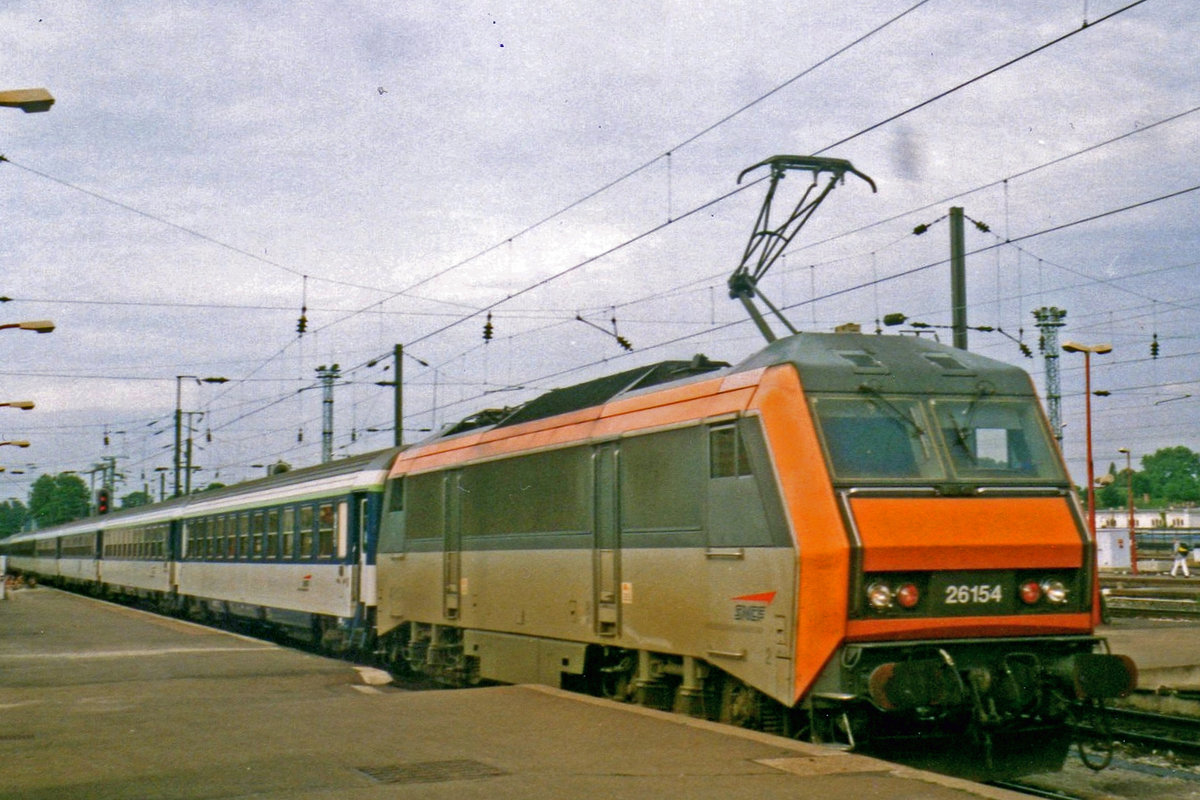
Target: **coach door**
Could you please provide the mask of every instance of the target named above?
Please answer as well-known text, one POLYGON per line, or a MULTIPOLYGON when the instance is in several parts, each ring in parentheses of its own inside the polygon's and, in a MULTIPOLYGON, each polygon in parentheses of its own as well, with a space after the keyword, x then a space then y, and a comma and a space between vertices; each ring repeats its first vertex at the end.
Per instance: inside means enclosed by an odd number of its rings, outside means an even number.
POLYGON ((444 473, 444 506, 443 589, 443 609, 445 618, 451 620, 459 619, 461 602, 461 470, 454 470, 444 473))
POLYGON ((620 574, 618 445, 614 443, 597 446, 593 452, 594 496, 593 557, 593 601, 595 610, 595 633, 605 636, 618 636, 620 627, 620 574))

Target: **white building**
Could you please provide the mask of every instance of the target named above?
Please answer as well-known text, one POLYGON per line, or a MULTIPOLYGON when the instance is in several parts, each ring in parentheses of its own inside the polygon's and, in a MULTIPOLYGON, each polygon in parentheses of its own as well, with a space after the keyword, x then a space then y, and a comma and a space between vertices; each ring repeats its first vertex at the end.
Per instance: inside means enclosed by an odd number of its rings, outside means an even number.
MULTIPOLYGON (((1192 507, 1171 507, 1164 509, 1134 509, 1135 528, 1142 529, 1161 529, 1200 528, 1200 508, 1192 507)), ((1128 508, 1096 510, 1096 528, 1128 528, 1128 508)))

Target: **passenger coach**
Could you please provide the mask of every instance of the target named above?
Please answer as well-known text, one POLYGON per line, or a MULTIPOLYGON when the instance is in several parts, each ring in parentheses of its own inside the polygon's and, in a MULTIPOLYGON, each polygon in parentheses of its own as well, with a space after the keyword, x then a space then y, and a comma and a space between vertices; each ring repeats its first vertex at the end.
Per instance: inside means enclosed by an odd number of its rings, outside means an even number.
POLYGON ((374 611, 375 543, 384 479, 397 451, 391 449, 134 509, 89 518, 42 531, 17 535, 4 542, 13 570, 38 576, 43 580, 102 593, 149 600, 165 611, 176 611, 202 618, 217 616, 249 620, 316 640, 336 650, 348 646, 357 633, 361 643, 368 639, 374 611))

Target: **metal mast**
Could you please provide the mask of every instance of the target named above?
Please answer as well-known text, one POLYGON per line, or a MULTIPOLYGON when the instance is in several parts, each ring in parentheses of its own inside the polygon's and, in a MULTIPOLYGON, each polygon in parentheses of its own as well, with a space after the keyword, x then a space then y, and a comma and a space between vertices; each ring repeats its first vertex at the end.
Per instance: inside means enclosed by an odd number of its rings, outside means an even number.
POLYGON ((323 392, 322 452, 322 463, 329 463, 332 459, 333 427, 333 391, 334 383, 340 375, 340 368, 336 363, 327 368, 323 365, 317 368, 316 372, 322 384, 323 392))
POLYGON ((1056 307, 1043 307, 1033 311, 1037 327, 1041 330, 1040 344, 1045 360, 1045 383, 1046 401, 1049 419, 1053 434, 1061 449, 1062 440, 1061 397, 1059 371, 1059 356, 1058 329, 1065 326, 1063 320, 1068 312, 1056 307))

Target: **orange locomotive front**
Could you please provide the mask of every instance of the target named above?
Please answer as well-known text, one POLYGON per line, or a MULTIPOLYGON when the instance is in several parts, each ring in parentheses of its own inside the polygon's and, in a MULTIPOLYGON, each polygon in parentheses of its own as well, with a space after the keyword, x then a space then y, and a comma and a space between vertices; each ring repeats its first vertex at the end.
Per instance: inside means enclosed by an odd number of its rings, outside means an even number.
POLYGON ((795 534, 799 563, 795 693, 813 738, 868 745, 879 752, 946 753, 978 743, 980 771, 994 774, 1060 764, 1069 740, 1067 717, 1081 707, 1130 691, 1137 673, 1129 659, 1104 653, 1104 642, 1092 636, 1098 616, 1094 543, 1087 533, 1069 480, 1027 375, 1015 367, 923 340, 895 337, 805 334, 776 342, 740 367, 765 369, 757 399, 795 534))

